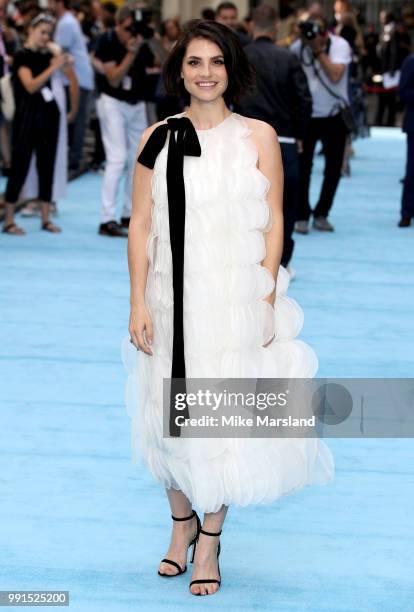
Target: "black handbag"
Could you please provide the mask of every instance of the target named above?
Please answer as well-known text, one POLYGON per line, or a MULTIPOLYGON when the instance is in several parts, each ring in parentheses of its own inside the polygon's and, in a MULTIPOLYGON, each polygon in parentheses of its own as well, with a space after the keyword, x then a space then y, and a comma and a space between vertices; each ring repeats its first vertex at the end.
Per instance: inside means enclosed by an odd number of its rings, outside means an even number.
POLYGON ((348 133, 352 133, 356 131, 356 123, 351 107, 348 105, 341 107, 340 111, 341 117, 344 123, 348 133))

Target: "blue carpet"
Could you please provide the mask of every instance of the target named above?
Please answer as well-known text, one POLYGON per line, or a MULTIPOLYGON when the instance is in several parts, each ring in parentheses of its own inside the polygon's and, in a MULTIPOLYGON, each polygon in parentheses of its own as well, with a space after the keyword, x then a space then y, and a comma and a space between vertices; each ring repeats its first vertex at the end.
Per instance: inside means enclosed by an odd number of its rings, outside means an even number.
MULTIPOLYGON (((143 468, 133 467, 129 458, 129 422, 123 403, 125 376, 120 359, 120 339, 128 332, 128 285, 126 242, 97 236, 101 177, 89 174, 70 184, 68 198, 60 203, 58 220, 64 231, 60 236, 39 232, 39 219, 21 220, 28 233, 25 238, 0 236, 1 302, 0 393, 0 590, 70 590, 71 609, 82 612, 109 612, 199 609, 327 612, 414 611, 413 561, 414 451, 412 440, 328 440, 336 461, 336 479, 330 486, 305 489, 272 505, 230 509, 222 538, 222 589, 213 597, 195 599, 187 590, 190 573, 170 581, 156 576, 158 560, 164 557, 171 527, 164 493, 143 468)), ((372 138, 356 142, 356 156, 352 161, 352 178, 342 180, 331 218, 337 232, 330 234, 316 233, 298 237, 293 264, 298 273, 290 292, 306 310, 302 338, 314 346, 320 359, 320 376, 410 377, 414 370, 413 302, 414 228, 397 229, 405 146, 398 130, 374 130, 372 138)), ((317 157, 312 192, 315 201, 321 177, 321 160, 317 157)))

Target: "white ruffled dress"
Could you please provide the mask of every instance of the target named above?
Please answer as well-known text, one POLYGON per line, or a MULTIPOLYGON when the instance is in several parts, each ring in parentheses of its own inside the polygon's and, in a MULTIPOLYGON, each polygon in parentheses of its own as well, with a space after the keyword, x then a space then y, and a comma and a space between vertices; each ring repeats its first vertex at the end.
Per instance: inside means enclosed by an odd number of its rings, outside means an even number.
MULTIPOLYGON (((265 256, 265 232, 271 228, 271 210, 266 199, 270 183, 257 166, 258 156, 246 119, 234 112, 215 128, 197 131, 202 153, 200 157, 184 156, 184 174, 186 199, 184 293, 184 337, 186 372, 188 378, 306 378, 315 376, 318 364, 314 351, 297 337, 303 325, 303 312, 297 303, 286 295, 290 277, 282 266, 277 279, 275 308, 262 299, 274 289, 274 278, 261 263, 265 256), (268 347, 262 347, 274 336, 268 347)), ((217 512, 222 504, 243 506, 271 502, 306 485, 326 483, 333 479, 334 465, 331 451, 323 441, 317 438, 163 438, 163 379, 171 376, 173 329, 172 259, 170 246, 166 171, 169 136, 157 159, 152 176, 152 225, 147 244, 149 265, 146 290, 146 302, 152 318, 154 332, 152 357, 136 350, 125 336, 121 353, 127 372, 126 399, 127 410, 132 422, 132 460, 137 463, 141 457, 156 480, 165 487, 182 490, 196 508, 205 512, 217 512)))

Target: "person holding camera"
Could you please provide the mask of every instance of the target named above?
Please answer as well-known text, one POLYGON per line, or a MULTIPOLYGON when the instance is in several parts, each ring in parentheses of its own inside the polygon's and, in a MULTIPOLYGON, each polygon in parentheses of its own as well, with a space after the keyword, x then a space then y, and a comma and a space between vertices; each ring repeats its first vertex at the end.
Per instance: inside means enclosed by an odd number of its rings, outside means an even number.
POLYGON ((142 133, 148 127, 145 100, 146 87, 146 66, 150 64, 154 56, 139 31, 143 31, 142 24, 137 19, 136 11, 128 6, 122 6, 117 10, 115 27, 102 34, 97 41, 94 55, 101 65, 102 73, 98 78, 98 87, 100 94, 97 103, 97 111, 100 122, 106 158, 106 163, 102 186, 101 222, 98 234, 117 237, 126 237, 131 213, 132 189, 132 175, 135 164, 135 155, 142 133), (115 219, 118 186, 126 169, 124 202, 120 224, 115 219))
POLYGON ((313 108, 310 126, 303 144, 303 151, 301 155, 300 170, 301 175, 299 212, 294 230, 305 235, 309 232, 309 220, 312 213, 309 202, 309 192, 314 152, 317 141, 321 139, 325 161, 324 178, 318 202, 313 212, 313 227, 321 231, 334 231, 334 226, 327 220, 340 179, 346 139, 352 128, 353 121, 348 99, 348 67, 352 58, 351 48, 346 40, 328 32, 324 20, 308 20, 300 23, 300 38, 291 46, 291 50, 299 57, 306 74, 312 97, 313 108))

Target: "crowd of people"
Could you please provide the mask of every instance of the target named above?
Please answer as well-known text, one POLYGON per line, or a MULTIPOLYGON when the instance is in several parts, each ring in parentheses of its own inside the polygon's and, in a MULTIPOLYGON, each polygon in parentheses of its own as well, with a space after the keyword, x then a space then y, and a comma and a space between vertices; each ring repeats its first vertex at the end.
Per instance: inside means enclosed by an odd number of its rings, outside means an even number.
MULTIPOLYGON (((116 4, 97 0, 46 0, 0 0, 0 147, 3 175, 8 178, 5 192, 3 232, 20 236, 26 232, 15 222, 16 201, 26 200, 21 216, 41 215, 41 229, 55 233, 62 231, 49 217, 57 212, 57 201, 64 196, 68 177, 90 167, 102 171, 100 235, 126 238, 131 210, 132 177, 138 143, 147 126, 184 110, 187 100, 166 95, 163 86, 163 65, 186 25, 177 17, 157 23, 157 14, 150 6, 140 3, 116 4), (85 160, 84 147, 87 129, 93 133, 93 151, 89 160, 85 160), (116 217, 117 199, 122 180, 124 184, 124 200, 119 222, 116 217)), ((377 95, 376 124, 395 125, 399 104, 413 105, 411 39, 400 16, 382 10, 378 32, 373 24, 364 24, 361 16, 347 0, 337 0, 332 4, 333 20, 328 20, 320 3, 311 1, 305 8, 285 10, 280 17, 270 5, 261 4, 242 20, 233 2, 223 2, 215 9, 205 8, 198 17, 219 22, 234 30, 256 73, 256 89, 232 107, 233 111, 268 122, 276 129, 281 147, 285 174, 285 241, 282 264, 288 267, 293 251, 293 231, 307 235, 311 227, 322 232, 335 230, 328 218, 341 176, 349 176, 353 138, 369 134, 365 93, 377 95), (318 203, 312 209, 308 195, 316 143, 322 143, 321 153, 325 158, 325 170, 318 203)), ((414 216, 412 177, 406 172, 400 227, 406 227, 414 216)), ((406 119, 404 127, 408 135, 407 169, 414 160, 412 122, 406 119)))

